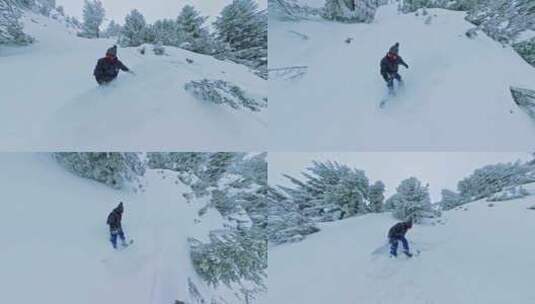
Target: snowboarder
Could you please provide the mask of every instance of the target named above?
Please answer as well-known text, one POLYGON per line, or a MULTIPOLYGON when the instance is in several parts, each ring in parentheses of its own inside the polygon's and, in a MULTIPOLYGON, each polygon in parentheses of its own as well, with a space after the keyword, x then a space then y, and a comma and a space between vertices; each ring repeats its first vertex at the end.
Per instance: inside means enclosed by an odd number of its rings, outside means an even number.
POLYGON ((399 41, 389 49, 389 50, 385 57, 381 60, 380 65, 380 72, 382 76, 386 82, 390 93, 392 93, 394 88, 394 78, 402 85, 402 79, 398 72, 399 65, 403 65, 407 70, 409 67, 407 63, 406 64, 400 55, 399 57, 399 41))
POLYGON ((121 239, 123 247, 129 246, 127 242, 126 243, 124 232, 123 232, 121 223, 123 211, 124 211, 123 204, 121 201, 120 204, 108 215, 107 222, 110 228, 110 240, 112 244, 114 249, 117 249, 117 236, 121 239))
POLYGON ((94 70, 94 74, 95 78, 99 85, 104 85, 109 83, 115 79, 118 75, 120 69, 125 72, 133 73, 130 69, 123 64, 117 57, 117 46, 115 45, 106 51, 106 56, 98 60, 97 64, 94 70))
POLYGON ((401 241, 403 246, 403 252, 406 256, 410 257, 414 256, 410 252, 409 245, 407 239, 404 237, 408 230, 412 228, 412 221, 411 220, 407 221, 398 223, 389 229, 388 233, 388 237, 390 245, 390 251, 391 257, 397 257, 397 250, 399 241, 401 241))

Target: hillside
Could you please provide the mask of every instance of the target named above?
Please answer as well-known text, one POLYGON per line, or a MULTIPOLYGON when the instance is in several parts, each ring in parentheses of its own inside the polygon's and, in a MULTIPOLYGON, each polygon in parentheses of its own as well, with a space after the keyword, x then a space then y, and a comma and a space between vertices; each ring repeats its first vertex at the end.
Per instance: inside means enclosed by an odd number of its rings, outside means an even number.
POLYGON ((428 9, 429 16, 399 13, 395 4, 379 7, 375 20, 369 24, 351 24, 331 22, 323 20, 303 20, 296 22, 285 22, 275 19, 270 19, 269 63, 272 70, 270 89, 270 142, 273 149, 330 150, 336 151, 369 150, 440 150, 453 147, 466 150, 502 150, 506 149, 532 150, 535 137, 535 122, 522 110, 516 106, 509 90, 510 86, 532 88, 535 77, 535 70, 510 47, 505 47, 482 33, 473 39, 468 38, 464 33, 475 26, 464 19, 466 13, 439 9, 428 9), (411 67, 407 70, 400 66, 400 73, 405 81, 405 87, 381 109, 379 105, 387 94, 385 83, 379 73, 379 62, 394 42, 401 42, 400 54, 411 67), (295 67, 295 70, 283 72, 286 67, 295 67))
POLYGON ((0 139, 5 149, 14 151, 59 150, 137 150, 195 150, 204 150, 208 145, 214 150, 247 150, 263 147, 267 130, 267 119, 264 112, 253 112, 243 109, 235 110, 229 107, 197 99, 183 89, 186 83, 205 79, 224 80, 239 86, 248 96, 260 100, 267 97, 267 83, 244 66, 171 47, 166 48, 167 56, 155 56, 148 45, 146 55, 141 55, 136 48, 119 48, 118 56, 136 75, 121 73, 116 81, 109 87, 99 88, 92 75, 96 62, 116 41, 108 39, 85 39, 77 37, 74 32, 56 20, 27 12, 23 18, 26 32, 37 40, 30 46, 17 48, 7 47, 0 48, 1 89, 0 94, 0 139))
POLYGON ((7 186, 1 194, 2 206, 0 221, 5 229, 0 230, 0 239, 3 249, 0 253, 1 283, 0 303, 109 303, 150 304, 173 303, 176 299, 190 303, 197 303, 190 291, 190 280, 204 298, 222 298, 233 299, 233 292, 225 287, 211 288, 197 275, 191 262, 188 241, 189 236, 205 241, 209 231, 223 226, 223 219, 216 211, 210 211, 202 217, 198 215, 199 204, 185 199, 183 194, 192 191, 188 186, 175 181, 176 173, 165 170, 148 170, 144 178, 145 191, 137 193, 114 190, 101 184, 70 174, 55 163, 48 154, 2 154, 0 158, 0 164, 4 173, 0 178, 0 182, 7 186), (109 241, 109 233, 106 220, 108 214, 119 202, 123 200, 125 207, 123 225, 127 238, 136 240, 132 246, 121 251, 114 251, 109 241))
POLYGON ((386 232, 396 221, 387 213, 361 216, 333 223, 321 225, 322 231, 310 236, 302 242, 273 248, 270 253, 268 296, 262 303, 292 303, 297 304, 336 303, 341 304, 364 303, 374 304, 393 303, 407 304, 486 303, 490 304, 507 303, 529 304, 535 301, 531 283, 532 271, 531 265, 535 265, 534 245, 528 241, 535 228, 535 211, 527 208, 535 205, 535 183, 524 187, 532 194, 524 198, 494 203, 491 207, 485 199, 443 213, 441 220, 434 225, 416 225, 407 235, 412 247, 421 251, 420 255, 410 260, 403 257, 390 259, 384 249, 378 254, 371 254, 386 243, 386 232))

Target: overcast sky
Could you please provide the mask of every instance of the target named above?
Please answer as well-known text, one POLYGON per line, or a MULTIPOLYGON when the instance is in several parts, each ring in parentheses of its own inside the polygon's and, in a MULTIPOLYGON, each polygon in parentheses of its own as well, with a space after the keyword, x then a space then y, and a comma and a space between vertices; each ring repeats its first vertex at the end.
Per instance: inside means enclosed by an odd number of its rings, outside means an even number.
POLYGON ((296 177, 301 177, 299 173, 311 164, 311 160, 330 160, 345 164, 365 171, 371 182, 381 179, 385 183, 388 196, 394 193, 396 188, 403 179, 413 176, 417 177, 424 183, 429 183, 431 195, 434 202, 440 201, 440 193, 443 188, 456 189, 457 182, 464 177, 469 175, 473 170, 485 165, 505 162, 516 161, 517 159, 528 160, 532 159, 531 153, 490 153, 424 152, 420 153, 406 152, 344 153, 270 153, 268 157, 269 163, 269 181, 271 185, 278 184, 288 185, 287 179, 280 175, 286 173, 296 177))
MULTIPOLYGON (((231 3, 233 0, 101 0, 106 11, 106 19, 112 19, 122 24, 127 13, 134 9, 138 9, 144 16, 148 23, 152 23, 156 20, 166 18, 176 18, 182 7, 188 4, 195 6, 204 16, 217 16, 221 11, 223 7, 231 3)), ((56 0, 57 4, 64 6, 66 14, 72 16, 82 19, 82 11, 84 0, 56 0)), ((267 0, 257 0, 260 8, 267 8, 267 0)))

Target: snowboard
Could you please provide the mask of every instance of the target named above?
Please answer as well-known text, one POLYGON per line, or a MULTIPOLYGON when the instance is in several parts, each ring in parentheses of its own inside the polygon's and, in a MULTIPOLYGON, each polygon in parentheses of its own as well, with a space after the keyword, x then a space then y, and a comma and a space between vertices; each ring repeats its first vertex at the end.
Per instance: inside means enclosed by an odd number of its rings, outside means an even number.
POLYGON ((128 240, 125 244, 121 246, 122 247, 117 249, 125 249, 132 245, 135 242, 133 241, 135 240, 132 239, 128 240))
POLYGON ((398 252, 398 256, 396 257, 392 257, 391 255, 391 258, 395 258, 404 257, 408 259, 414 258, 419 256, 421 252, 420 250, 416 249, 411 252, 412 256, 408 256, 402 252, 398 252))
MULTIPOLYGON (((372 251, 371 255, 374 256, 390 256, 390 245, 391 244, 387 243, 372 251)), ((420 255, 421 254, 421 250, 419 249, 413 248, 412 252, 412 257, 416 257, 420 255)), ((402 257, 411 258, 411 257, 406 256, 399 248, 398 251, 398 257, 402 257)), ((414 248, 414 243, 410 242, 412 248, 413 246, 414 248)))

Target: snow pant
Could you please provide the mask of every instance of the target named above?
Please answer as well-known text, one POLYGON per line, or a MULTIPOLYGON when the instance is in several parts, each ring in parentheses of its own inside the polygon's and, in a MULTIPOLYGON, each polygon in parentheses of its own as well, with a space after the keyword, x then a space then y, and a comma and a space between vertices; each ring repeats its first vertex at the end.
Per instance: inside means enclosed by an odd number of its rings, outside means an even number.
POLYGON ((113 246, 113 248, 117 249, 117 237, 119 237, 124 245, 126 244, 125 236, 123 231, 122 228, 118 228, 120 229, 110 229, 110 240, 113 246))
POLYGON ((390 245, 390 254, 393 256, 397 256, 397 252, 399 240, 400 241, 402 242, 403 249, 405 253, 409 253, 409 247, 407 239, 403 236, 400 237, 392 238, 389 239, 390 245))
POLYGON ((394 79, 399 80, 397 81, 402 82, 402 79, 398 72, 392 73, 383 72, 382 75, 384 79, 387 83, 387 87, 390 89, 393 89, 394 87, 394 79))

